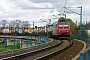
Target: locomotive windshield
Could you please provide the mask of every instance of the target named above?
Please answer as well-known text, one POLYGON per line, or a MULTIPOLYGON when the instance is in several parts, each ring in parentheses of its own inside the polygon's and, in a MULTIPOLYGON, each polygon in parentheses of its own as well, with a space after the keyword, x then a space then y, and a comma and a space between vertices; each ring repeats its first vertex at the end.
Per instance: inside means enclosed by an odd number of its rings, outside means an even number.
POLYGON ((59 24, 58 28, 59 26, 59 28, 63 28, 63 25, 59 24))
POLYGON ((68 24, 60 24, 59 23, 58 28, 68 28, 69 27, 68 24))

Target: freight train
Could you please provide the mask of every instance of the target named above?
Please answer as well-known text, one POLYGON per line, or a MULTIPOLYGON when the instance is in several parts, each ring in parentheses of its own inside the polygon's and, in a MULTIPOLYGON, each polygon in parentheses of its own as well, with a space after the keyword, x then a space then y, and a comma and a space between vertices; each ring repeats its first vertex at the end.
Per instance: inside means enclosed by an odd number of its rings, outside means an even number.
POLYGON ((32 28, 23 29, 25 30, 21 32, 17 31, 16 32, 13 28, 13 30, 9 29, 4 29, 1 31, 0 32, 3 34, 13 35, 11 34, 16 35, 46 35, 60 37, 69 37, 70 35, 70 23, 66 21, 64 22, 56 22, 51 25, 44 26, 40 27, 35 27, 34 29, 32 28))
POLYGON ((33 29, 32 30, 29 34, 32 35, 49 35, 51 37, 70 37, 70 23, 68 21, 58 22, 59 21, 55 22, 51 25, 44 26, 42 27, 36 27, 33 29))
POLYGON ((49 35, 50 37, 54 36, 52 37, 70 37, 70 23, 64 19, 63 21, 62 18, 60 19, 56 22, 53 23, 53 24, 40 27, 35 26, 35 28, 25 28, 22 30, 23 29, 18 29, 18 31, 14 29, 4 29, 0 30, 0 34, 7 35, 5 34, 12 35, 49 35), (19 30, 20 30, 20 31, 19 32, 19 30))

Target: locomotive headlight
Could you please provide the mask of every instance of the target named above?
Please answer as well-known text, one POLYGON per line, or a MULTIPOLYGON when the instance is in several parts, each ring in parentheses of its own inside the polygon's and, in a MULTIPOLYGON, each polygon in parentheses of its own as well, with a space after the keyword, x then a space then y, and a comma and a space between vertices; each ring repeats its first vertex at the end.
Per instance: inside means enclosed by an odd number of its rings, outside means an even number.
POLYGON ((69 32, 68 30, 67 32, 69 32))

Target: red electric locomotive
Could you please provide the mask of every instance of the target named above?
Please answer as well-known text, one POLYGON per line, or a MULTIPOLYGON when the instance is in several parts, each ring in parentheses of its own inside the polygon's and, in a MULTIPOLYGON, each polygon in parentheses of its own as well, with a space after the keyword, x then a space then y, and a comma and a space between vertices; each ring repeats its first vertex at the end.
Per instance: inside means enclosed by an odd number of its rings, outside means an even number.
POLYGON ((65 37, 69 37, 70 36, 70 23, 66 20, 66 15, 65 14, 60 14, 60 18, 58 19, 58 22, 56 22, 53 24, 52 35, 57 37, 64 37, 65 38, 65 37), (65 16, 63 17, 63 16, 65 16), (62 16, 62 17, 61 16, 62 16), (64 18, 65 17, 65 18, 64 18))
POLYGON ((59 37, 69 37, 70 35, 70 23, 65 21, 66 22, 55 22, 53 25, 52 35, 59 37))

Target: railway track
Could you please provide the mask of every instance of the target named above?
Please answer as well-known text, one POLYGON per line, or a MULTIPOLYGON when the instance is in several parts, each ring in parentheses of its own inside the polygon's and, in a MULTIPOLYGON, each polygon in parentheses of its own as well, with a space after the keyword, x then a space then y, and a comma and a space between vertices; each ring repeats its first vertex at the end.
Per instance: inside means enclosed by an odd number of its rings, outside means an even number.
POLYGON ((51 46, 54 44, 58 44, 60 42, 55 40, 53 42, 51 38, 51 42, 50 42, 40 45, 28 48, 21 49, 17 50, 11 51, 0 53, 0 58, 1 60, 5 59, 9 59, 15 57, 19 55, 24 55, 25 53, 37 51, 46 47, 51 46))
POLYGON ((17 59, 22 60, 38 60, 42 59, 46 60, 54 56, 55 55, 64 51, 67 49, 73 44, 71 40, 64 40, 62 41, 58 40, 54 40, 52 43, 54 44, 49 45, 45 47, 45 46, 42 48, 37 49, 33 50, 28 50, 26 53, 25 51, 21 53, 15 55, 15 53, 13 57, 13 55, 9 57, 5 58, 2 59, 11 60, 19 60, 17 59))
POLYGON ((66 40, 63 40, 63 43, 58 45, 59 46, 56 46, 52 48, 39 53, 40 54, 36 54, 32 56, 30 56, 22 60, 31 60, 29 59, 34 60, 46 60, 54 56, 59 53, 64 51, 70 47, 71 45, 70 41, 66 40))

